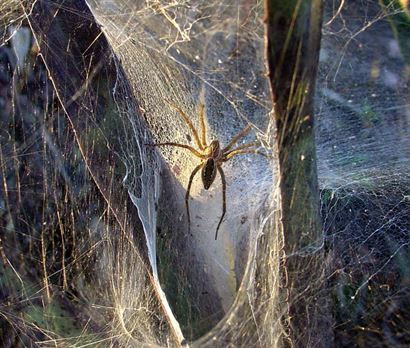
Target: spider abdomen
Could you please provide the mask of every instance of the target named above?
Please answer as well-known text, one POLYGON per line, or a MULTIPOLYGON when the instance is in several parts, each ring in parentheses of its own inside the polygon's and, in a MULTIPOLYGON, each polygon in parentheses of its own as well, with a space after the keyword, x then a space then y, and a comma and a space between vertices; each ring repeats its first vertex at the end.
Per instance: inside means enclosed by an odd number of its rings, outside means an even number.
POLYGON ((209 158, 206 162, 201 171, 201 176, 202 180, 205 190, 208 190, 210 186, 211 186, 215 179, 217 171, 217 167, 214 159, 213 158, 209 158))

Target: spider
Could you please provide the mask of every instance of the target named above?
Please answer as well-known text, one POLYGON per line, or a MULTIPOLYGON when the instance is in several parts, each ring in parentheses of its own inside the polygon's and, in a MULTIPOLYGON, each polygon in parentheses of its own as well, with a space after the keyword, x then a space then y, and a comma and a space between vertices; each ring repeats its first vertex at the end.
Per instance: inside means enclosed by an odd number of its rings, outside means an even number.
POLYGON ((185 197, 185 201, 188 223, 188 229, 190 233, 190 217, 189 204, 190 192, 193 180, 198 171, 201 170, 201 178, 205 190, 209 189, 215 180, 217 172, 220 174, 222 183, 222 214, 216 229, 215 240, 217 240, 219 230, 226 212, 226 181, 224 172, 221 165, 233 157, 239 154, 257 153, 265 156, 265 154, 259 152, 255 149, 250 149, 258 144, 258 142, 254 142, 246 144, 233 148, 237 142, 248 134, 251 129, 250 125, 247 126, 233 137, 229 144, 222 148, 218 140, 214 140, 208 145, 207 140, 205 123, 204 118, 204 104, 199 104, 199 114, 201 131, 200 136, 187 115, 181 108, 169 102, 166 102, 178 112, 192 132, 196 144, 198 149, 188 145, 171 142, 149 144, 152 146, 172 146, 186 149, 201 160, 201 163, 196 166, 190 176, 185 197))

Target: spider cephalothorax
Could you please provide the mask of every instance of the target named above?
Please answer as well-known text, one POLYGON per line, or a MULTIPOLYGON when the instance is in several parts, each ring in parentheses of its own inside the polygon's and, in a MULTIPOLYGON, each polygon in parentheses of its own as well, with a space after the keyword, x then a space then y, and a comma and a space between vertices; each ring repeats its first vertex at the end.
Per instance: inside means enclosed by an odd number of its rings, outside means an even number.
POLYGON ((251 129, 250 124, 246 127, 234 137, 229 144, 222 149, 218 140, 213 140, 208 146, 206 140, 206 132, 204 116, 204 105, 200 104, 199 112, 201 129, 201 138, 188 117, 183 110, 169 102, 169 104, 178 111, 192 132, 195 141, 198 147, 198 150, 188 145, 170 142, 153 144, 153 146, 174 146, 183 148, 188 150, 201 160, 201 163, 195 167, 190 176, 185 198, 189 230, 190 228, 190 218, 189 203, 190 191, 193 180, 198 171, 201 170, 201 178, 205 189, 208 190, 216 178, 217 171, 220 174, 222 183, 222 214, 216 229, 215 240, 217 239, 219 229, 226 212, 226 182, 224 173, 221 165, 236 155, 241 154, 257 153, 264 155, 256 150, 256 142, 241 145, 233 149, 232 148, 240 139, 246 136, 251 129))

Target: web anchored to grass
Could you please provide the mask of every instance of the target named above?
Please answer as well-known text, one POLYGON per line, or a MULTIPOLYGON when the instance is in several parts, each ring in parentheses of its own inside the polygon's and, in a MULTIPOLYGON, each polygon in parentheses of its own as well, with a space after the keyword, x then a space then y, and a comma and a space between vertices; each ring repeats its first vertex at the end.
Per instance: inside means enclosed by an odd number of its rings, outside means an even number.
POLYGON ((94 1, 7 3, 7 30, 1 35, 0 60, 0 254, 2 261, 0 280, 0 334, 5 346, 107 346, 124 347, 189 345, 200 347, 279 347, 289 333, 289 307, 303 299, 308 311, 331 329, 335 345, 405 346, 409 344, 409 232, 410 200, 408 166, 410 153, 409 124, 409 53, 402 39, 409 22, 398 1, 326 2, 315 103, 316 148, 323 234, 285 256, 285 237, 277 231, 280 221, 275 126, 265 61, 264 3, 260 2, 146 1, 94 1), (185 149, 149 147, 145 144, 172 142, 194 145, 193 133, 168 101, 180 107, 198 130, 197 106, 204 103, 208 142, 216 138, 225 146, 243 127, 253 128, 240 144, 257 141, 273 158, 252 155, 234 158, 224 165, 227 182, 227 212, 216 242, 214 237, 222 206, 221 183, 218 178, 209 191, 204 190, 199 178, 192 183, 190 205, 192 229, 189 235, 184 197, 191 172, 200 162, 185 149), (297 288, 293 298, 286 298, 286 280, 282 276, 291 257, 302 270, 308 259, 322 271, 307 288, 297 288), (330 310, 325 316, 319 309, 318 302, 330 310))

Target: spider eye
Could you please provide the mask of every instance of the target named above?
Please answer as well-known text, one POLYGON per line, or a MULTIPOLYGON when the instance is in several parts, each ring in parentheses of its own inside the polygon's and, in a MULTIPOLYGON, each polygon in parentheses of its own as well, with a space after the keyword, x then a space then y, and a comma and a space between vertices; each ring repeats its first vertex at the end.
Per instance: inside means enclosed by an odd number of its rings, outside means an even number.
POLYGON ((215 180, 217 168, 216 167, 215 160, 211 158, 209 158, 206 162, 206 163, 203 167, 201 173, 202 180, 205 190, 208 190, 214 181, 215 180))

